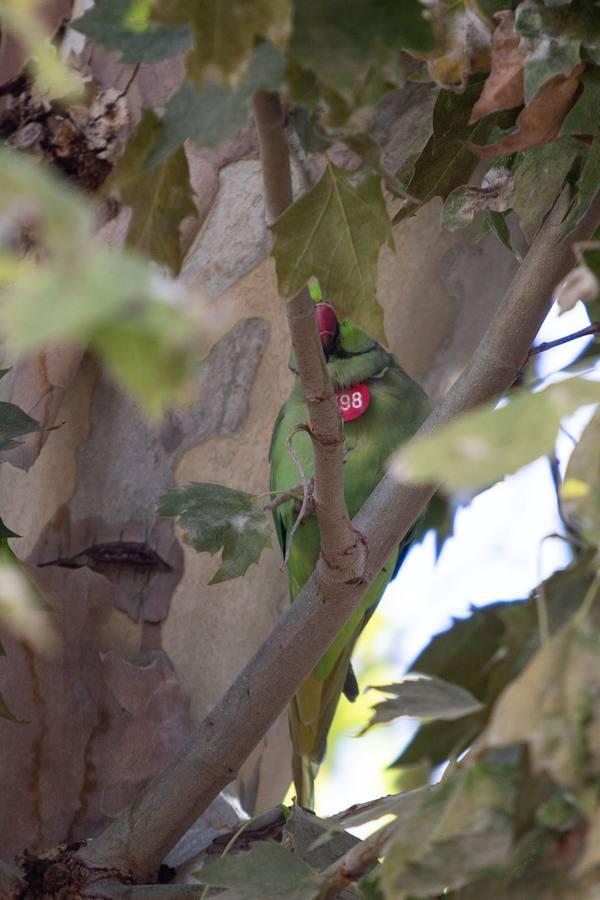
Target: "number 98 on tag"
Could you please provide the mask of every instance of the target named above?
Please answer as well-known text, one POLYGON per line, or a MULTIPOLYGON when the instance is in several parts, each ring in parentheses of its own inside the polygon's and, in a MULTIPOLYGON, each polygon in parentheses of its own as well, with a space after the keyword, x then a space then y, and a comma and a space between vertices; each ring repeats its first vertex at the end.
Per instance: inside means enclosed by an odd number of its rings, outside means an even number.
POLYGON ((341 390, 336 393, 337 404, 344 422, 351 421, 361 416, 366 410, 370 401, 370 393, 366 384, 358 384, 349 389, 341 390))

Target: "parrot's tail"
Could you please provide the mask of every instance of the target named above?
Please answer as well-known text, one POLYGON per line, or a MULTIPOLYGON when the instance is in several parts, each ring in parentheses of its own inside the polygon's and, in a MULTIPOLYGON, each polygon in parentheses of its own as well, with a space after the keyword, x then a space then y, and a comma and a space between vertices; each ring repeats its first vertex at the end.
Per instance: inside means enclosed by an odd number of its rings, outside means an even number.
POLYGON ((292 760, 292 770, 294 783, 297 795, 296 800, 299 805, 308 809, 314 809, 314 782, 319 769, 319 765, 293 751, 292 760))

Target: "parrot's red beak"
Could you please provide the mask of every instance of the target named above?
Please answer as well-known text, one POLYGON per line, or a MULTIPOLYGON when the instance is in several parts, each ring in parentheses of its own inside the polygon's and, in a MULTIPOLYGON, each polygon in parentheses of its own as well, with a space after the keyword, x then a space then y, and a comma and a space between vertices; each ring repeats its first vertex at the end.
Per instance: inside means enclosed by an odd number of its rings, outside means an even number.
POLYGON ((320 302, 315 305, 315 316, 324 352, 328 352, 333 346, 338 330, 338 320, 334 309, 329 303, 320 302))

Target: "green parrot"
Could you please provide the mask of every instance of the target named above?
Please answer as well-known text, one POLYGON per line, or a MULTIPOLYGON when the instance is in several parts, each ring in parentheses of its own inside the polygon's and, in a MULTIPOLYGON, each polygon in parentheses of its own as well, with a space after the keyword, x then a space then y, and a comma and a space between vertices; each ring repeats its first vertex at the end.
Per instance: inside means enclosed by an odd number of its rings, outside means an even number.
MULTIPOLYGON (((316 303, 315 314, 328 369, 344 424, 344 475, 345 497, 350 517, 354 517, 383 476, 387 459, 398 446, 413 435, 430 412, 430 403, 423 389, 404 372, 393 355, 350 321, 338 321, 333 307, 326 303, 316 303)), ((389 558, 357 609, 291 701, 289 717, 293 749, 293 775, 299 804, 312 808, 314 779, 325 752, 327 735, 342 691, 352 701, 358 694, 358 687, 350 663, 351 654, 361 632, 406 553, 413 535, 409 534, 389 558)), ((311 511, 298 526, 289 548, 288 544, 301 504, 292 499, 274 508, 275 526, 284 557, 287 551, 290 599, 294 600, 312 573, 320 552, 319 530, 315 512, 311 511)), ((295 425, 309 421, 298 377, 296 382, 275 423, 269 457, 271 465, 270 487, 274 495, 297 488, 302 479, 286 444, 295 425)), ((298 431, 293 438, 293 448, 308 479, 313 478, 313 459, 311 441, 305 431, 298 431)), ((293 353, 289 367, 296 372, 293 353)))

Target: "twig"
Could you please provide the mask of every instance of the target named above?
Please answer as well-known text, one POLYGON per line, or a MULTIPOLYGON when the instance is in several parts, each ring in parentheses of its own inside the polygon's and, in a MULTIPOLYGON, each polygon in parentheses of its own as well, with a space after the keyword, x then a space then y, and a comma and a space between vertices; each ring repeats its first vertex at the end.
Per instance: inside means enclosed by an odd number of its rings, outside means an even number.
POLYGON ((562 481, 558 459, 555 452, 548 456, 548 460, 558 513, 559 518, 567 534, 571 536, 576 541, 581 544, 582 540, 582 536, 578 529, 571 523, 565 514, 561 494, 562 481))
POLYGON ((262 508, 266 511, 271 511, 288 502, 291 500, 302 500, 304 495, 303 485, 299 484, 298 486, 287 491, 277 492, 277 495, 274 500, 266 504, 262 508))
POLYGON ((528 358, 580 338, 590 335, 596 334, 600 332, 600 322, 593 322, 588 326, 576 332, 548 342, 544 342, 530 349, 528 358))
MULTIPOLYGON (((79 856, 90 865, 108 865, 143 876, 156 870, 166 853, 223 788, 235 778, 238 769, 282 711, 359 604, 370 583, 392 551, 404 537, 436 489, 436 485, 402 485, 385 476, 353 521, 368 542, 369 552, 366 582, 339 582, 330 595, 333 602, 324 602, 319 572, 315 571, 266 641, 171 763, 144 789, 130 808, 116 818, 104 833, 79 851, 79 856)), ((570 268, 571 254, 567 241, 559 242, 568 201, 565 192, 545 220, 468 366, 422 427, 420 433, 432 430, 461 412, 500 396, 514 380, 551 305, 554 287, 570 268)), ((575 232, 574 239, 584 239, 600 225, 600 199, 594 202, 575 232)))
MULTIPOLYGON (((297 424, 292 430, 289 435, 286 443, 287 449, 291 457, 299 472, 302 482, 302 504, 288 538, 286 548, 282 569, 287 566, 292 545, 297 529, 304 519, 306 515, 309 505, 309 483, 299 458, 293 449, 292 442, 294 435, 300 431, 308 431, 307 425, 302 424, 297 424)), ((312 496, 314 500, 314 483, 312 489, 312 496)))

